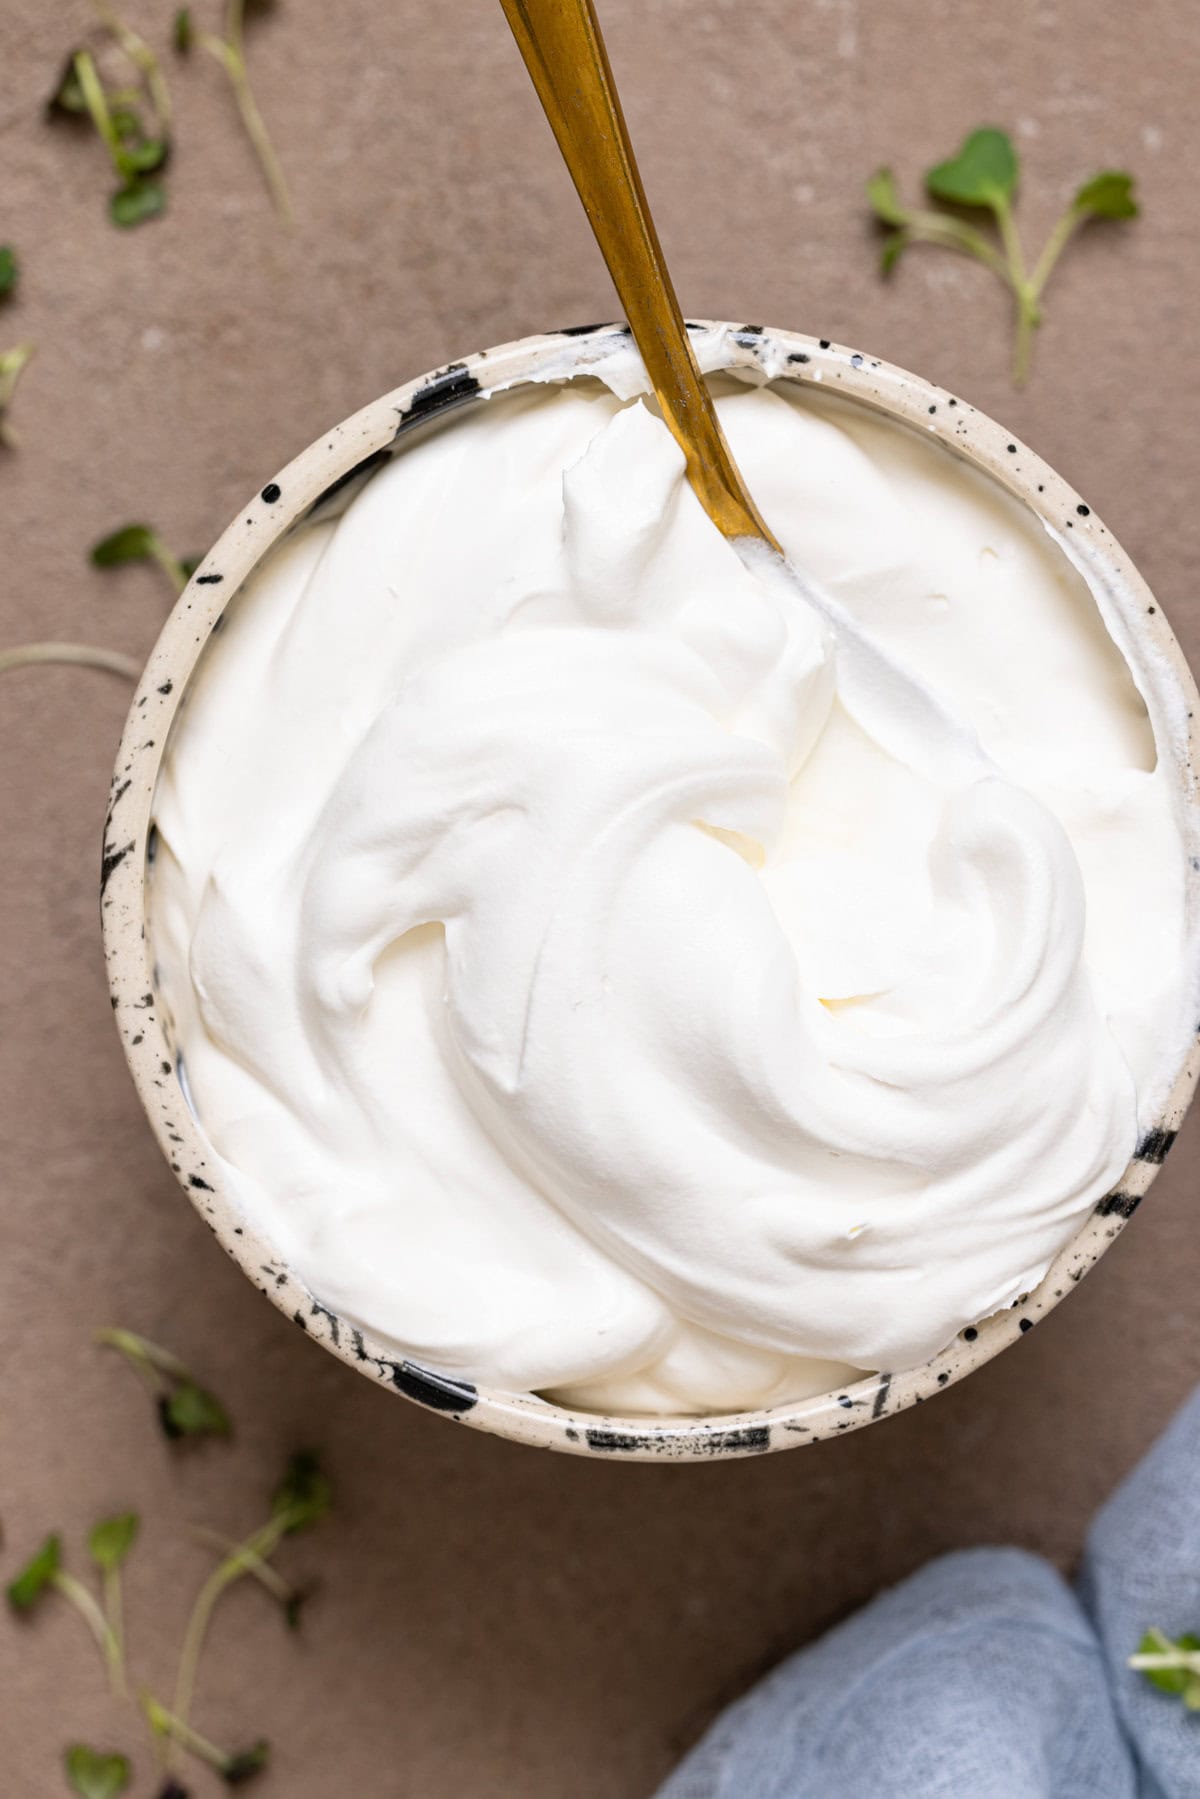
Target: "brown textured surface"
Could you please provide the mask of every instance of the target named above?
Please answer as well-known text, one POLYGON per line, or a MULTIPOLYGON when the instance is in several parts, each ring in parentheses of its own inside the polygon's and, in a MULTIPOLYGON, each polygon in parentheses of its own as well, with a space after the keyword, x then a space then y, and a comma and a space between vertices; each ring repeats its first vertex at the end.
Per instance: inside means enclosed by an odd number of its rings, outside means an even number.
MULTIPOLYGON (((373 1388, 305 1342, 225 1261, 177 1192, 141 1121, 110 1021, 98 945, 94 883, 104 790, 126 695, 105 677, 54 671, 6 677, 0 699, 0 1191, 2 1195, 0 1473, 4 1579, 45 1528, 61 1523, 72 1545, 95 1514, 133 1503, 148 1520, 127 1584, 138 1668, 162 1686, 202 1555, 180 1532, 186 1519, 249 1526, 285 1449, 304 1439, 324 1448, 339 1485, 337 1520, 287 1553, 325 1584, 296 1643, 259 1592, 237 1593, 218 1622, 196 1717, 223 1738, 273 1737, 278 1765, 263 1792, 370 1799, 640 1799, 719 1704, 773 1658, 939 1548, 1009 1538, 1070 1564, 1088 1513, 1197 1378, 1194 1120, 1129 1233, 1074 1297, 1019 1347, 931 1405, 846 1440, 762 1461, 690 1468, 606 1466, 546 1456, 457 1429, 373 1388), (171 1343, 228 1397, 240 1425, 237 1447, 168 1457, 132 1378, 89 1346, 92 1326, 117 1320, 171 1343)), ((45 129, 36 104, 88 10, 0 2, 0 236, 24 253, 22 298, 0 314, 0 338, 40 344, 19 403, 21 449, 0 465, 0 639, 88 635, 139 653, 151 643, 165 595, 152 571, 92 574, 85 547, 119 521, 146 514, 181 551, 203 548, 241 500, 322 428, 409 374, 531 329, 611 315, 611 295, 493 0, 287 2, 255 32, 251 52, 302 222, 289 240, 270 216, 214 66, 180 71, 170 217, 123 236, 104 219, 105 172, 96 146, 45 129)), ((649 192, 685 309, 821 332, 927 372, 1007 421, 1083 490, 1137 558, 1195 662, 1200 655, 1194 404, 1198 254, 1178 230, 1192 210, 1200 23, 1178 0, 1098 12, 1084 1, 770 0, 605 0, 602 10, 649 192), (1028 171, 1021 217, 1036 244, 1075 177, 1109 163, 1139 172, 1147 216, 1126 234, 1094 232, 1062 264, 1026 396, 1007 388, 1004 298, 981 269, 921 251, 883 288, 859 201, 860 177, 885 158, 912 175, 986 118, 1017 128, 1028 171)), ((140 1799, 152 1786, 133 1718, 113 1712, 80 1626, 60 1610, 21 1632, 0 1617, 0 1751, 5 1799, 53 1799, 60 1746, 77 1737, 137 1750, 140 1799)), ((162 39, 168 7, 128 0, 129 16, 162 39)))

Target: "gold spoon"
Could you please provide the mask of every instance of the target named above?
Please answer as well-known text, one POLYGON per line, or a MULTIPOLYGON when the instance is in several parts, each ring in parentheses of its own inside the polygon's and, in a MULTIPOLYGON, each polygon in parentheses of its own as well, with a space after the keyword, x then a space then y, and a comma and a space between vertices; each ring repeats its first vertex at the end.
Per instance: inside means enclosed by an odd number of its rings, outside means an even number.
POLYGON ((505 13, 600 247, 665 419, 686 458, 688 478, 707 515, 726 538, 758 537, 782 556, 782 550, 761 517, 733 459, 690 342, 643 189, 592 0, 500 0, 505 13))
POLYGON ((609 269, 665 419, 685 455, 690 483, 710 519, 727 539, 762 541, 776 553, 796 595, 824 616, 836 639, 839 693, 853 713, 855 694, 870 692, 874 717, 873 734, 882 745, 937 780, 974 779, 995 771, 971 729, 952 715, 936 692, 867 635, 853 617, 787 561, 779 543, 762 520, 730 452, 691 347, 640 180, 592 0, 500 0, 609 269))

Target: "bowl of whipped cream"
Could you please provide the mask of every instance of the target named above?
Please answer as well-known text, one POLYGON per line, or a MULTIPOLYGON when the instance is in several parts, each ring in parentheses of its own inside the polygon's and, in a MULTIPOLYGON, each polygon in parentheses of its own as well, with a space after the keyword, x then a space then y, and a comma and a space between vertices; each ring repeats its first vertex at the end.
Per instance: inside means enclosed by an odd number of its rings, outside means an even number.
POLYGON ((319 438, 247 504, 194 573, 145 667, 118 756, 105 832, 102 907, 114 1015, 137 1089, 177 1181, 244 1272, 303 1330, 369 1377, 450 1418, 538 1446, 621 1459, 737 1457, 809 1442, 867 1424, 937 1393, 1031 1329, 1120 1234, 1168 1152, 1198 1075, 1200 816, 1191 764, 1197 691, 1156 601, 1091 507, 1029 449, 956 395, 853 349, 755 325, 689 324, 737 462, 800 580, 781 582, 718 535, 693 495, 624 326, 551 333, 473 356, 400 387, 319 438))

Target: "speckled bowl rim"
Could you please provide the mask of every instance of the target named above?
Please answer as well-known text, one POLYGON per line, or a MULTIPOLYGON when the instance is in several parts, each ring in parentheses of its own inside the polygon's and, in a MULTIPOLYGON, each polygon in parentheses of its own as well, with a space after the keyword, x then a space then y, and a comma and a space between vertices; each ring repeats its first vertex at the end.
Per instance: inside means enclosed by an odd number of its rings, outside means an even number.
MULTIPOLYGON (((758 1454, 834 1436, 920 1403, 998 1354, 1056 1306, 1112 1243, 1132 1215, 1167 1154, 1196 1084, 1200 1058, 1194 1037, 1165 1103, 1117 1188, 1102 1200, 1036 1289, 1009 1309, 964 1330, 946 1350, 914 1370, 872 1374, 838 1392, 747 1413, 699 1418, 624 1418, 583 1413, 523 1395, 473 1385, 406 1360, 319 1302, 230 1200, 212 1151, 182 1098, 168 1029, 157 996, 147 925, 147 851, 153 840, 152 805, 164 746, 191 673, 230 601, 256 565, 288 531, 365 480, 425 422, 531 379, 584 374, 623 345, 629 328, 603 324, 530 337, 474 355, 399 387, 320 436, 247 504, 200 564, 161 632, 138 685, 118 753, 104 833, 101 896, 103 932, 113 1011, 136 1088, 161 1147, 184 1190, 227 1252, 278 1308, 337 1357, 387 1387, 458 1422, 533 1445, 610 1459, 695 1461, 758 1454)), ((1177 772, 1194 835, 1197 817, 1192 716, 1200 710, 1192 677, 1161 610, 1116 541, 1077 493, 1020 441, 961 399, 911 373, 841 345, 764 327, 704 322, 692 329, 724 333, 722 365, 834 390, 935 437, 1020 499, 1056 531, 1090 581, 1124 584, 1126 623, 1159 651, 1160 677, 1186 698, 1190 735, 1177 772)), ((1193 873, 1189 905, 1200 902, 1200 882, 1193 873)))

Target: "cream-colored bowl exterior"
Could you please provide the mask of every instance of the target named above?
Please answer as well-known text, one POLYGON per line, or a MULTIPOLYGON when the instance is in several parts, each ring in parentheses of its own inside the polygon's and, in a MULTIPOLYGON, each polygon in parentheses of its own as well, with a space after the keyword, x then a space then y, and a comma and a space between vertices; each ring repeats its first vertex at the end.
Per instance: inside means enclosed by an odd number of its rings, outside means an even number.
MULTIPOLYGON (((610 1459, 698 1460, 763 1453, 850 1431, 932 1396, 1004 1349, 1065 1297, 1121 1231, 1158 1171, 1192 1095, 1200 1063, 1194 1038, 1159 1118, 1113 1193, 1102 1201, 1037 1288, 1013 1307, 970 1328, 930 1362, 903 1372, 873 1374, 842 1390, 756 1412, 701 1418, 624 1418, 578 1413, 531 1396, 475 1386, 406 1360, 320 1303, 225 1194, 218 1164, 179 1087, 173 1046, 159 1005, 147 911, 148 856, 153 857, 153 801, 164 747, 198 659, 244 581, 278 542, 320 506, 335 504, 432 420, 530 379, 585 373, 622 344, 627 327, 601 326, 528 338, 478 354, 400 387, 322 435, 244 507, 199 567, 165 625, 140 680, 119 749, 105 829, 101 905, 112 1007, 135 1085, 164 1153, 188 1197, 247 1276, 303 1330, 368 1377, 456 1420, 528 1444, 610 1459)), ((1192 677, 1161 611, 1115 540, 1083 500, 1029 449, 962 400, 910 373, 842 346, 781 331, 730 324, 702 328, 724 332, 724 365, 821 385, 934 437, 1015 495, 1064 537, 1089 580, 1111 586, 1131 625, 1160 652, 1161 678, 1185 698, 1188 717, 1200 710, 1192 677)), ((1195 836, 1199 817, 1192 766, 1194 735, 1176 771, 1195 836)), ((1200 876, 1193 875, 1192 906, 1200 902, 1200 876)))

